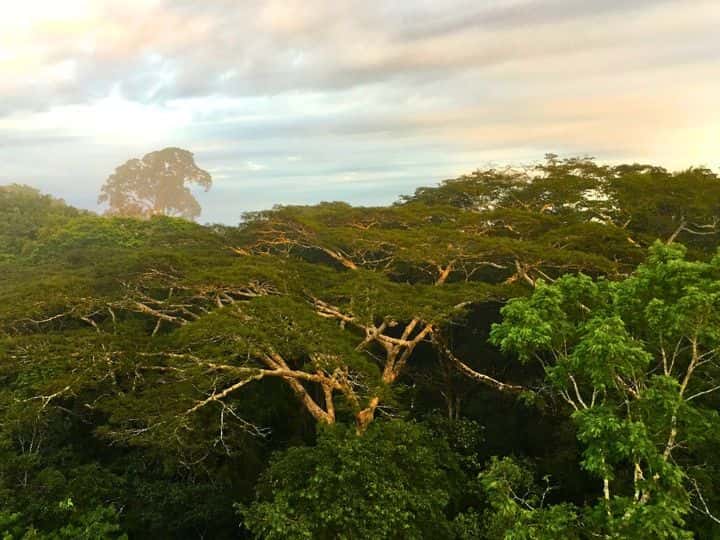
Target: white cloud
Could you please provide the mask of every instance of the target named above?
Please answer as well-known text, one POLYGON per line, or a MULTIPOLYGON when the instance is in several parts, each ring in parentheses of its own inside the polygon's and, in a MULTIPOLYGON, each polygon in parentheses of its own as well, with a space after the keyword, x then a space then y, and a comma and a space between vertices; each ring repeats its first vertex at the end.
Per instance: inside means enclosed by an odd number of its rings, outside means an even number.
POLYGON ((252 161, 248 161, 246 162, 245 163, 245 168, 249 171, 261 171, 266 169, 267 167, 264 165, 252 161))
MULTIPOLYGON (((518 162, 538 158, 546 151, 590 153, 609 160, 638 159, 680 168, 695 163, 715 164, 720 136, 720 42, 717 38, 720 4, 715 0, 694 1, 652 0, 587 2, 580 0, 463 0, 403 2, 291 0, 193 2, 189 0, 30 0, 8 3, 0 23, 0 175, 55 190, 64 185, 70 200, 86 201, 113 167, 131 157, 170 145, 186 146, 216 176, 216 190, 232 185, 248 190, 247 205, 347 197, 362 202, 389 201, 400 192, 475 168, 489 160, 518 162)), ((204 195, 210 215, 232 220, 237 204, 212 194, 204 195)))

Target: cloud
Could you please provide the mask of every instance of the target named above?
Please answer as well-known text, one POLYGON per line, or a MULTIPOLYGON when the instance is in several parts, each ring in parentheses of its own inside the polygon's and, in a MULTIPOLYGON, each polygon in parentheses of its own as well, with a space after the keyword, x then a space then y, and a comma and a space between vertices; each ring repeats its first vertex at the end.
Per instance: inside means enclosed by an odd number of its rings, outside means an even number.
MULTIPOLYGON (((84 102, 117 92, 134 101, 149 103, 208 95, 253 96, 302 91, 333 91, 375 83, 398 81, 411 84, 430 79, 444 79, 459 71, 548 58, 586 50, 625 47, 623 54, 616 57, 623 65, 641 56, 646 65, 663 61, 663 50, 698 42, 698 30, 704 29, 708 38, 720 15, 716 2, 697 2, 691 10, 668 0, 584 2, 578 0, 478 2, 465 1, 416 3, 287 1, 245 2, 110 1, 98 2, 69 1, 65 11, 54 1, 28 0, 19 16, 27 21, 17 29, 11 16, 0 27, 6 57, 1 65, 0 97, 14 106, 39 109, 58 104, 84 102), (648 58, 644 44, 652 38, 660 49, 648 58)), ((705 47, 717 53, 717 43, 707 42, 705 47)), ((583 71, 593 66, 573 65, 583 71)))
POLYGON ((244 1, 136 0, 27 0, 15 4, 0 22, 0 178, 21 180, 51 190, 71 201, 90 205, 104 178, 123 161, 172 144, 189 148, 217 180, 213 191, 203 195, 208 219, 234 220, 241 213, 228 194, 239 194, 247 209, 279 202, 310 202, 323 198, 347 198, 367 204, 392 201, 398 194, 486 163, 537 159, 546 151, 595 154, 606 160, 653 160, 675 168, 701 162, 712 164, 720 137, 720 81, 718 77, 720 4, 714 0, 693 1, 653 0, 588 2, 581 0, 421 0, 414 2, 287 0, 244 1))
POLYGON ((245 161, 245 166, 246 170, 251 171, 259 171, 267 169, 268 168, 264 165, 251 161, 247 161, 246 163, 245 161))

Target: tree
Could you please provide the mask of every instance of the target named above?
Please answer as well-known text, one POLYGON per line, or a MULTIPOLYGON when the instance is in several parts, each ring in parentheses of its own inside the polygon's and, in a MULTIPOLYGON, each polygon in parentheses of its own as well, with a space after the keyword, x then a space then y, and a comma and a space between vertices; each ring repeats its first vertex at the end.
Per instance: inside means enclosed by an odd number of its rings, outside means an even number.
POLYGON ((67 524, 50 531, 40 530, 31 525, 27 527, 22 524, 22 516, 17 513, 13 514, 0 510, 0 537, 4 540, 128 540, 128 536, 122 532, 118 523, 119 513, 113 506, 95 508, 88 511, 83 511, 76 508, 72 499, 68 497, 57 504, 58 511, 63 514, 67 524))
POLYGON ((553 540, 559 538, 573 540, 578 538, 576 509, 570 504, 548 504, 549 496, 554 487, 550 485, 550 478, 544 477, 544 486, 536 486, 531 470, 526 466, 510 458, 493 458, 479 476, 480 482, 487 499, 487 508, 482 516, 478 516, 478 528, 483 530, 482 538, 502 540, 553 540))
POLYGON ((141 159, 132 159, 117 168, 113 174, 109 176, 102 188, 98 201, 109 205, 107 214, 148 218, 155 215, 175 216, 194 220, 200 215, 201 207, 191 192, 189 186, 194 183, 207 191, 212 186, 212 180, 210 174, 196 165, 192 153, 179 148, 170 147, 159 151, 148 153, 141 159))
MULTIPOLYGON (((691 530, 701 538, 718 538, 720 498, 720 473, 714 412, 720 405, 720 375, 710 355, 698 359, 676 413, 676 434, 667 461, 662 455, 673 425, 673 381, 625 345, 634 343, 661 367, 663 351, 651 330, 680 328, 664 335, 671 373, 680 386, 691 357, 693 325, 662 319, 661 300, 675 313, 702 312, 694 297, 678 300, 686 285, 706 294, 718 277, 714 260, 719 179, 703 169, 678 174, 646 166, 603 167, 588 160, 550 160, 535 171, 482 171, 423 190, 395 206, 363 208, 342 203, 281 207, 251 215, 238 227, 209 227, 167 216, 149 220, 99 216, 75 210, 26 188, 0 189, 0 530, 71 531, 93 508, 117 508, 120 528, 133 538, 195 537, 236 538, 238 534, 233 502, 251 503, 258 477, 276 451, 295 474, 287 483, 300 487, 313 470, 328 492, 309 487, 355 525, 378 525, 359 479, 352 507, 342 508, 332 464, 358 459, 357 469, 375 480, 407 470, 434 444, 426 436, 401 438, 387 417, 421 422, 444 408, 453 425, 470 418, 483 426, 483 442, 470 440, 461 454, 465 479, 449 487, 473 490, 432 507, 439 524, 446 514, 459 538, 524 538, 650 537, 691 530), (508 304, 505 320, 545 364, 512 362, 486 339, 509 298, 531 296, 508 304), (558 359, 531 338, 544 333, 570 336, 558 359), (654 259, 635 271, 656 238, 687 243, 685 257, 674 244, 654 247, 654 259), (620 357, 589 350, 611 337, 620 357), (542 298, 567 297, 560 318, 542 298), (574 385, 555 365, 571 371, 588 412, 576 397, 574 385), (633 381, 624 391, 614 374, 642 382, 639 397, 633 381), (393 448, 384 441, 417 441, 415 449, 393 448), (70 497, 75 502, 76 518, 57 505, 70 497), (631 340, 610 324, 617 314, 631 340), (605 502, 603 476, 607 471, 610 503, 605 502), (589 319, 604 323, 591 337, 589 319)), ((257 501, 274 511, 282 507, 282 479, 276 488, 263 483, 257 501)), ((712 351, 712 321, 699 335, 700 356, 712 351)), ((309 513, 322 514, 322 506, 287 491, 309 513)), ((254 532, 267 530, 269 516, 258 512, 254 532)), ((330 516, 320 516, 325 531, 334 531, 330 516)))
POLYGON ((78 216, 83 213, 67 205, 63 201, 41 193, 35 189, 24 185, 13 184, 6 186, 0 186, 0 260, 19 255, 25 247, 37 239, 42 229, 62 225, 72 218, 78 216))
POLYGON ((628 279, 614 283, 603 279, 594 281, 585 275, 565 276, 550 285, 540 282, 531 297, 511 300, 502 311, 504 322, 495 325, 490 337, 503 351, 517 353, 522 361, 537 361, 544 369, 546 386, 568 405, 583 451, 582 468, 599 479, 599 504, 587 510, 587 525, 606 538, 650 537, 655 538, 691 538, 684 521, 693 509, 718 522, 706 502, 699 480, 707 465, 695 457, 702 448, 720 443, 720 422, 715 399, 720 387, 720 254, 708 262, 686 260, 683 246, 655 243, 647 260, 628 279))
POLYGON ((364 437, 358 437, 354 432, 340 426, 323 429, 316 447, 296 447, 276 456, 258 486, 256 502, 248 507, 240 507, 246 526, 258 537, 270 540, 292 538, 343 539, 363 538, 386 539, 452 538, 452 523, 444 513, 451 499, 453 480, 459 479, 461 474, 457 459, 445 441, 420 425, 397 420, 373 424, 364 437))

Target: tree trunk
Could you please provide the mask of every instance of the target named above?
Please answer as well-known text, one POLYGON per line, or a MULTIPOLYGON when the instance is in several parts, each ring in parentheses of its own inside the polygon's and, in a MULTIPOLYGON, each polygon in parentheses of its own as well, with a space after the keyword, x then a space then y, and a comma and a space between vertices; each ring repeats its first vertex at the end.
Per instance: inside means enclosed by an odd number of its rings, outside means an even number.
POLYGON ((374 419, 374 413, 379 403, 380 399, 377 395, 370 400, 368 407, 357 413, 356 418, 356 431, 358 435, 362 435, 366 431, 370 424, 374 419))

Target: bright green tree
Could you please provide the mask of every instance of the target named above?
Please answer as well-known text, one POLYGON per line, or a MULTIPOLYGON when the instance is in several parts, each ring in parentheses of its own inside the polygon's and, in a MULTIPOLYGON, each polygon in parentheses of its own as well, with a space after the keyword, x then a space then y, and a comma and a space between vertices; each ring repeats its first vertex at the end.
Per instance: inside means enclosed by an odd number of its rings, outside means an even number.
POLYGON ((646 537, 659 538, 691 538, 685 527, 686 516, 694 509, 714 518, 706 503, 698 477, 704 465, 693 458, 697 449, 720 442, 720 421, 716 405, 716 392, 720 391, 720 370, 717 364, 720 347, 720 255, 707 262, 687 260, 682 246, 656 243, 651 250, 648 260, 624 281, 593 280, 584 275, 566 276, 550 284, 540 283, 530 298, 514 299, 502 310, 504 321, 493 328, 491 339, 505 351, 517 354, 522 362, 538 362, 542 367, 551 393, 564 401, 570 410, 583 451, 582 468, 599 479, 599 502, 587 512, 587 524, 595 533, 614 538, 646 537))

